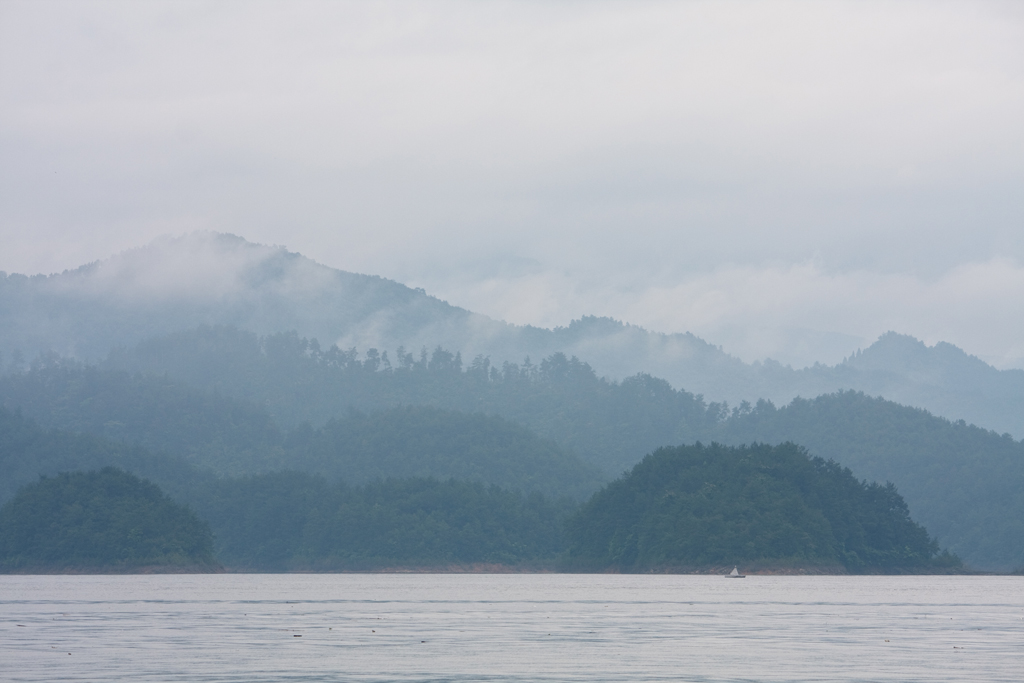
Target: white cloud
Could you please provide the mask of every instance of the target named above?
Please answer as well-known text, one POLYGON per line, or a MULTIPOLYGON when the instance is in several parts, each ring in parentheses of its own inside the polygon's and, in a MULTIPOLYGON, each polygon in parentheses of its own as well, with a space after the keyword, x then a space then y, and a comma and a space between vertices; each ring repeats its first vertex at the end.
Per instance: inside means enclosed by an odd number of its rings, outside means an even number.
POLYGON ((1005 313, 1024 250, 1024 10, 1013 2, 441 2, 4 2, 0 12, 0 269, 29 272, 62 270, 147 242, 158 235, 211 228, 289 247, 330 265, 404 280, 481 311, 539 324, 563 323, 583 313, 602 313, 663 330, 690 329, 746 357, 792 352, 791 361, 826 360, 890 327, 931 340, 946 339, 1003 364, 1021 362, 1020 332, 1005 313), (526 275, 479 271, 514 262, 534 264, 526 275))

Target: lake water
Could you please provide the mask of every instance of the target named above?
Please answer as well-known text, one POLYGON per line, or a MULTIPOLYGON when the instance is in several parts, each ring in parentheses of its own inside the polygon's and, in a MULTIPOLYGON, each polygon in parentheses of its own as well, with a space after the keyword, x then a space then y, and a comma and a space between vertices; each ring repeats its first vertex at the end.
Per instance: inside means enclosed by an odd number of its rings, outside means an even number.
POLYGON ((718 576, 429 574, 0 576, 0 680, 9 681, 1000 681, 1024 680, 1024 577, 752 577, 731 581, 718 576))

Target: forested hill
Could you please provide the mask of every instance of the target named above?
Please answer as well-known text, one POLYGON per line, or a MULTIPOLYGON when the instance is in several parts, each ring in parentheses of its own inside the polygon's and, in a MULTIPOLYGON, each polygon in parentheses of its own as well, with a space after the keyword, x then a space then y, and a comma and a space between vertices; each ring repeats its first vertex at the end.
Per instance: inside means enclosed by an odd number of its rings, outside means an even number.
POLYGON ((213 539, 209 526, 198 518, 193 511, 174 502, 152 483, 113 467, 107 467, 99 471, 63 473, 53 477, 45 477, 21 489, 15 497, 0 509, 0 571, 26 572, 71 570, 82 571, 131 571, 139 568, 213 570, 216 566, 213 556, 213 539))
POLYGON ((504 361, 520 362, 524 357, 545 358, 557 352, 586 359, 599 375, 621 379, 645 371, 716 402, 767 399, 783 404, 798 395, 811 396, 852 388, 930 410, 934 413, 1024 437, 1024 371, 1000 371, 946 343, 928 347, 912 338, 891 334, 838 365, 795 369, 770 361, 748 364, 692 334, 662 334, 610 319, 588 316, 556 329, 512 325, 453 306, 426 293, 380 277, 356 274, 330 268, 282 248, 252 244, 237 236, 201 232, 174 239, 165 239, 71 271, 47 276, 0 275, 0 367, 24 368, 39 352, 52 351, 81 360, 99 361, 113 348, 206 325, 231 325, 263 336, 296 330, 300 337, 320 339, 324 347, 394 350, 401 346, 416 353, 421 347, 460 350, 467 360, 481 353, 500 366, 504 361))
POLYGON ((809 458, 804 450, 791 443, 734 448, 698 445, 661 449, 643 459, 632 471, 595 495, 569 523, 570 562, 576 567, 633 571, 694 568, 712 565, 790 563, 797 566, 842 564, 850 572, 910 570, 941 566, 959 569, 960 561, 948 555, 938 556, 938 546, 925 529, 911 520, 908 508, 893 486, 859 482, 849 470, 818 458, 809 458))

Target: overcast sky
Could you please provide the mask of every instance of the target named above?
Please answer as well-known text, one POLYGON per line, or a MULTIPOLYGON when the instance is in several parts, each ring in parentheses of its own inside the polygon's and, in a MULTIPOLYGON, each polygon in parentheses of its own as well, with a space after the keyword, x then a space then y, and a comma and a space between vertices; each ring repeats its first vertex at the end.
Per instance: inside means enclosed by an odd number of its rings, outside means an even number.
POLYGON ((770 357, 797 365, 837 361, 891 329, 932 342, 950 341, 1000 367, 1024 367, 1024 2, 565 2, 63 2, 0 0, 0 270, 28 273, 61 271, 167 235, 208 228, 287 247, 334 267, 393 278, 473 310, 514 322, 555 326, 585 314, 607 315, 660 331, 690 331, 747 360, 770 357))

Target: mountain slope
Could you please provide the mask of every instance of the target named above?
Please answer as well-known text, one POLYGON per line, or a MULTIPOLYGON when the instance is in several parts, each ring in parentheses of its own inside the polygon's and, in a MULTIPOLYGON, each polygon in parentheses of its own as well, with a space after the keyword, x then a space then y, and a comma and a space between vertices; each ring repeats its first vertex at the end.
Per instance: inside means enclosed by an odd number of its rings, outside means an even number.
POLYGON ((198 470, 180 458, 158 453, 151 453, 138 445, 130 445, 86 434, 77 434, 60 430, 46 430, 20 414, 0 407, 0 503, 6 501, 22 486, 33 482, 41 475, 55 475, 61 472, 100 469, 111 465, 156 482, 173 497, 181 499, 197 486, 211 478, 209 474, 198 470))
MULTIPOLYGON (((251 475, 276 470, 298 470, 356 484, 380 478, 434 477, 443 481, 452 478, 525 491, 583 499, 605 480, 598 468, 522 426, 494 416, 453 412, 425 406, 395 408, 365 414, 343 409, 322 427, 314 430, 306 421, 286 435, 263 407, 245 400, 190 387, 164 377, 103 370, 69 361, 51 360, 50 365, 0 378, 0 407, 19 411, 46 427, 86 433, 107 439, 96 443, 140 445, 155 454, 168 453, 217 476, 251 475)), ((11 461, 30 472, 35 463, 25 457, 11 461)))
POLYGON ((266 410, 247 401, 189 387, 162 377, 103 370, 64 359, 51 359, 30 371, 0 377, 0 407, 19 411, 45 427, 87 433, 113 441, 139 445, 151 451, 171 453, 219 475, 252 473, 280 467, 283 434, 266 410))
POLYGON ((330 421, 320 430, 302 426, 290 434, 285 445, 287 467, 355 483, 391 478, 426 478, 467 480, 517 490, 583 499, 593 493, 604 480, 599 470, 547 439, 541 439, 529 429, 496 416, 460 413, 423 406, 404 406, 367 415, 356 413, 330 421))

